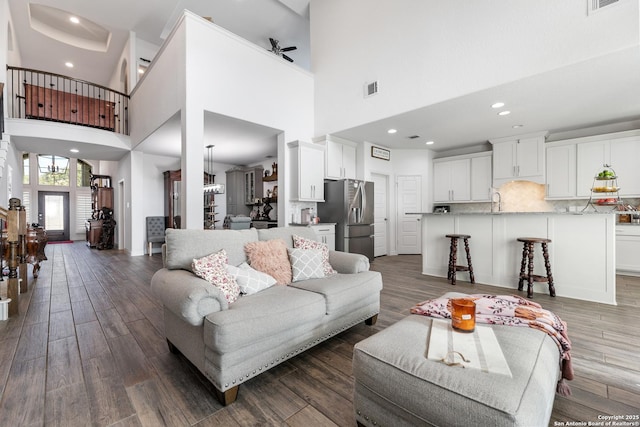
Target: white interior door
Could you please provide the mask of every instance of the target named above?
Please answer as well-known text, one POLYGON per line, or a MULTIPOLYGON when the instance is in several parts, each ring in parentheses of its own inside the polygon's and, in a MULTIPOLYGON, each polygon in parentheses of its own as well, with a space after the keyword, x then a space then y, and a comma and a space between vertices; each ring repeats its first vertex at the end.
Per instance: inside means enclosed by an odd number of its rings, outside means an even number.
POLYGON ((388 191, 388 175, 372 174, 372 179, 374 183, 374 257, 387 255, 388 251, 388 199, 387 195, 388 191))
POLYGON ((397 180, 397 248, 398 254, 421 254, 421 215, 409 215, 405 212, 422 212, 421 189, 421 177, 416 175, 406 176, 398 175, 397 180))

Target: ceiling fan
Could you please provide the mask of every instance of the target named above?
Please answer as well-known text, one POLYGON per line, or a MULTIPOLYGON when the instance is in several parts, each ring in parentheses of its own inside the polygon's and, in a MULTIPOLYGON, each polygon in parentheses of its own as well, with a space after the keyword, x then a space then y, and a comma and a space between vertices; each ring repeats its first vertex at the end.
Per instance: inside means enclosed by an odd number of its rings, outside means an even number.
POLYGON ((297 49, 297 47, 293 46, 281 48, 279 44, 279 41, 272 38, 269 38, 272 47, 270 51, 277 55, 282 57, 286 60, 293 63, 293 59, 282 52, 285 52, 292 51, 297 49))

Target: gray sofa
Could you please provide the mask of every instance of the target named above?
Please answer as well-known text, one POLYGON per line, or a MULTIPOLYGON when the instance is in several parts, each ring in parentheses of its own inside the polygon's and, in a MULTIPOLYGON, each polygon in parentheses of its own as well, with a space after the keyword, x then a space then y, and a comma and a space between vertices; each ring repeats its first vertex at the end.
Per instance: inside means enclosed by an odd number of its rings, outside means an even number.
POLYGON ((378 313, 382 281, 380 273, 369 271, 369 260, 364 256, 330 250, 329 261, 338 274, 322 278, 295 282, 287 286, 277 285, 248 296, 242 296, 232 304, 228 304, 222 293, 215 287, 191 272, 192 260, 225 249, 231 265, 238 265, 248 260, 243 249, 246 243, 259 240, 284 239, 288 247, 293 247, 293 234, 318 241, 312 229, 305 227, 284 227, 259 230, 193 230, 167 229, 163 255, 164 267, 155 273, 151 281, 152 292, 162 301, 164 308, 165 335, 172 353, 180 352, 198 368, 215 386, 218 398, 224 406, 235 401, 240 384, 315 345, 363 321, 374 325, 378 313))

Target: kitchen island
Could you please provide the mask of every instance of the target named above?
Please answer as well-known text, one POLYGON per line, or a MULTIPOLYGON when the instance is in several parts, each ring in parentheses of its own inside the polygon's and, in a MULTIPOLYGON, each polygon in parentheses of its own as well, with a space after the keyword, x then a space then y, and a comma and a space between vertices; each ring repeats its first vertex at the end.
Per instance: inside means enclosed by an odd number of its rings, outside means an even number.
MULTIPOLYGON (((612 212, 559 213, 555 212, 504 212, 466 213, 419 213, 422 217, 422 274, 447 278, 447 272, 450 240, 444 236, 449 233, 471 234, 470 244, 472 261, 476 282, 509 288, 505 293, 518 293, 517 289, 523 249, 517 237, 544 237, 553 240, 549 245, 549 253, 556 294, 560 296, 615 305, 616 301, 615 276, 616 272, 615 251, 615 236, 616 214, 612 212)), ((546 274, 540 245, 535 246, 535 274, 546 274)), ((534 293, 548 293, 548 283, 535 283, 534 293)), ((459 280, 469 280, 464 274, 459 273, 459 280)), ((458 254, 458 258, 464 266, 464 255, 458 254)))

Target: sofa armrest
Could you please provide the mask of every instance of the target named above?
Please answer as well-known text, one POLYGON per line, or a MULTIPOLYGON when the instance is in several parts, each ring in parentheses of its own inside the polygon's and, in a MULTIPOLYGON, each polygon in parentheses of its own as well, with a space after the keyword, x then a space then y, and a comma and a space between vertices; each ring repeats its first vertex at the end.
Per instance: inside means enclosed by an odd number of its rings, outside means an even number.
POLYGON ((203 324, 205 316, 213 312, 228 309, 228 303, 220 290, 192 273, 184 270, 170 270, 163 268, 156 272, 151 279, 151 287, 153 294, 159 298, 165 307, 188 323, 194 326, 199 326, 203 324))
POLYGON ((334 269, 339 273, 348 274, 352 274, 370 270, 370 265, 369 260, 366 256, 359 254, 349 253, 338 251, 333 251, 329 250, 329 262, 334 269))

